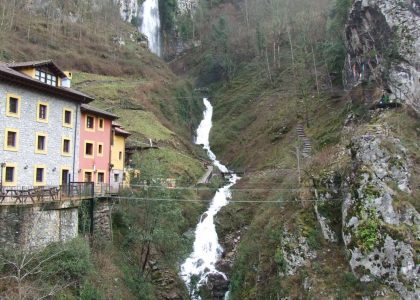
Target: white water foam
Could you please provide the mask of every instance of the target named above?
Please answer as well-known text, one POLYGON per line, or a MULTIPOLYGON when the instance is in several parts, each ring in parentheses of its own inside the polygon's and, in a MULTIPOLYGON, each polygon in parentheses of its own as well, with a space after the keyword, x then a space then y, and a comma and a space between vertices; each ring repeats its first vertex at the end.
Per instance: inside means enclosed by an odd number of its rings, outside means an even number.
POLYGON ((147 36, 149 43, 149 47, 152 52, 161 57, 161 28, 159 10, 159 5, 158 0, 146 0, 141 7, 141 12, 142 20, 140 28, 140 31, 147 36))
MULTIPOLYGON (((226 275, 216 269, 216 262, 219 260, 223 250, 219 243, 214 220, 215 215, 219 212, 221 208, 228 204, 228 201, 231 197, 231 193, 230 188, 240 179, 236 174, 232 173, 229 177, 229 183, 218 189, 208 209, 201 217, 200 221, 195 230, 195 239, 192 253, 181 266, 181 275, 189 290, 190 294, 194 294, 192 290, 191 283, 193 276, 197 276, 199 279, 197 286, 194 288, 198 288, 206 283, 207 279, 210 274, 217 274, 221 275, 226 279, 226 275)), ((205 109, 203 118, 197 130, 196 144, 202 145, 215 166, 223 173, 230 173, 227 167, 218 161, 215 154, 211 151, 209 143, 209 137, 212 126, 213 107, 207 98, 203 98, 205 109)), ((200 299, 200 296, 193 296, 193 300, 200 299)))

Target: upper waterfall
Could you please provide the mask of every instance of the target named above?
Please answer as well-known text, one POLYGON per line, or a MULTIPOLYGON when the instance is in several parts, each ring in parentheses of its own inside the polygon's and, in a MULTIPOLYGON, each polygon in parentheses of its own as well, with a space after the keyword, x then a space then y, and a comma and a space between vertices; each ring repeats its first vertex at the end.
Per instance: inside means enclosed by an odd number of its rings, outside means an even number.
POLYGON ((140 10, 141 22, 140 31, 147 36, 149 43, 149 47, 152 52, 161 57, 161 30, 159 8, 159 4, 158 0, 146 0, 142 5, 140 10))

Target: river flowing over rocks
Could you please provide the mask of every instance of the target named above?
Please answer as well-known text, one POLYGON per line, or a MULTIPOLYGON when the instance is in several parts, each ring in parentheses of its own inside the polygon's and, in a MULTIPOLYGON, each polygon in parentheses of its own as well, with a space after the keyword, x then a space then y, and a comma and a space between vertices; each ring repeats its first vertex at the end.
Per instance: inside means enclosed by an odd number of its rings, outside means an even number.
POLYGON ((228 289, 229 282, 226 275, 217 269, 216 265, 222 255, 223 250, 218 240, 214 218, 221 208, 228 204, 231 195, 230 188, 240 179, 237 175, 229 171, 227 167, 219 162, 210 148, 209 141, 209 137, 212 124, 213 107, 208 99, 204 99, 204 104, 206 108, 202 121, 197 130, 196 144, 203 145, 203 149, 206 150, 209 157, 215 166, 223 173, 231 173, 228 177, 228 183, 217 191, 207 211, 202 215, 199 223, 196 228, 193 250, 191 254, 182 265, 180 274, 186 284, 192 299, 201 299, 198 293, 200 287, 206 285, 207 289, 211 290, 215 299, 223 299, 228 289))

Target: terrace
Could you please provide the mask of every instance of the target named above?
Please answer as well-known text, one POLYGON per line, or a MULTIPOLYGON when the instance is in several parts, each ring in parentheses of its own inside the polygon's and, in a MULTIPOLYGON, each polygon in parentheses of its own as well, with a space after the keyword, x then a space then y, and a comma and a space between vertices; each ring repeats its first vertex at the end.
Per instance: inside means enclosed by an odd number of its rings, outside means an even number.
POLYGON ((91 199, 97 197, 104 197, 114 195, 119 192, 119 188, 113 188, 106 184, 95 184, 92 182, 72 182, 65 185, 57 186, 27 187, 23 186, 19 187, 0 187, 0 205, 23 205, 54 202, 77 201, 91 199))

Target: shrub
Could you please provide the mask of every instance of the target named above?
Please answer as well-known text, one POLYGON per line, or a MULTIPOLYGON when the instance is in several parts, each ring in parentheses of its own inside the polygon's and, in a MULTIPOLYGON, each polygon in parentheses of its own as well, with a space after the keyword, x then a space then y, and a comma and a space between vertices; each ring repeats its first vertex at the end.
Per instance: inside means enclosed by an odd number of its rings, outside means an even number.
POLYGON ((103 295, 89 282, 86 282, 83 287, 80 294, 80 300, 100 300, 104 299, 103 295))
POLYGON ((371 216, 362 222, 358 227, 356 233, 356 237, 359 245, 362 250, 366 252, 368 251, 372 251, 379 241, 379 222, 376 216, 371 216))
POLYGON ((51 245, 45 249, 45 257, 51 256, 55 253, 60 253, 45 266, 45 271, 44 276, 48 278, 58 278, 69 281, 81 282, 81 280, 93 270, 93 265, 90 259, 90 249, 88 244, 84 239, 77 238, 64 245, 60 244, 51 245))
POLYGON ((283 250, 279 247, 277 247, 274 258, 274 260, 276 263, 278 267, 278 270, 283 273, 286 271, 287 265, 286 261, 283 254, 283 250))

